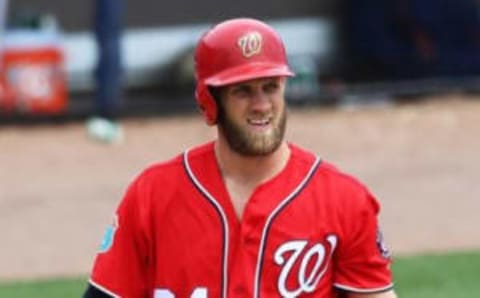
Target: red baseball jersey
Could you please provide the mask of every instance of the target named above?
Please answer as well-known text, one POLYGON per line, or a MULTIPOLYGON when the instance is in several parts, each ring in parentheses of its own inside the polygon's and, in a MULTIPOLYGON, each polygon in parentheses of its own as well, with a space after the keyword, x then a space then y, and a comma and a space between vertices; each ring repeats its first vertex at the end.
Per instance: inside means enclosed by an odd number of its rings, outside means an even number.
POLYGON ((90 282, 93 286, 114 297, 148 297, 163 298, 186 297, 200 298, 223 297, 304 297, 329 298, 337 296, 337 289, 359 292, 378 292, 392 288, 388 253, 382 242, 377 223, 378 203, 366 188, 352 177, 342 173, 305 150, 290 143, 291 155, 285 168, 281 173, 257 187, 249 199, 241 220, 237 217, 216 161, 213 142, 189 150, 168 162, 152 166, 139 175, 130 185, 105 236, 95 262, 90 282))

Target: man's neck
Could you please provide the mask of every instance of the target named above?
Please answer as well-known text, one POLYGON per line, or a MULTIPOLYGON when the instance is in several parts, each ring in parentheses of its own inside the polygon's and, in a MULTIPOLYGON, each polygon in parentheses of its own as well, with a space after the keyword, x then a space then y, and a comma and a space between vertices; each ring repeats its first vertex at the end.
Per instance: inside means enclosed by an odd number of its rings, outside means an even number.
POLYGON ((267 155, 253 156, 244 156, 232 150, 228 144, 223 140, 218 140, 215 145, 215 152, 218 163, 224 179, 233 179, 239 182, 243 182, 252 185, 257 185, 270 179, 280 173, 287 163, 290 156, 290 149, 288 145, 285 141, 273 152, 267 155))

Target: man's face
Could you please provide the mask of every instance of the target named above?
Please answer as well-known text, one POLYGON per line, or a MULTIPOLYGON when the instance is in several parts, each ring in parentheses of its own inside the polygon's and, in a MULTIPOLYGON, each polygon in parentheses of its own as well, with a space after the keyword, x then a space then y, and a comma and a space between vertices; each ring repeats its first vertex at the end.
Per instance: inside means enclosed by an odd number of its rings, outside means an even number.
POLYGON ((221 88, 220 92, 218 125, 221 133, 225 138, 230 147, 239 154, 246 156, 253 156, 266 155, 275 151, 283 141, 286 127, 286 109, 284 97, 286 78, 282 77, 274 77, 272 78, 264 78, 247 81, 226 86, 221 88))

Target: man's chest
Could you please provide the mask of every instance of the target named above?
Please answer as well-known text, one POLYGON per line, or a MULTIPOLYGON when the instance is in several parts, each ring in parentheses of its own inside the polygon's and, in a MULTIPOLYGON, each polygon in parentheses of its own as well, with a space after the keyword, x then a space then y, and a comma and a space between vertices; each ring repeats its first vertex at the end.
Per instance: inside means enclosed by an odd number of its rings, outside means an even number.
POLYGON ((172 206, 175 211, 167 214, 154 230, 154 257, 151 270, 154 271, 155 281, 154 287, 158 297, 328 297, 332 297, 331 289, 333 262, 333 256, 339 240, 338 229, 331 217, 323 216, 325 207, 310 203, 311 198, 299 195, 287 203, 261 207, 257 201, 253 200, 246 205, 241 223, 236 217, 232 207, 214 203, 206 199, 195 202, 179 202, 172 206), (171 292, 175 296, 164 296, 171 292))

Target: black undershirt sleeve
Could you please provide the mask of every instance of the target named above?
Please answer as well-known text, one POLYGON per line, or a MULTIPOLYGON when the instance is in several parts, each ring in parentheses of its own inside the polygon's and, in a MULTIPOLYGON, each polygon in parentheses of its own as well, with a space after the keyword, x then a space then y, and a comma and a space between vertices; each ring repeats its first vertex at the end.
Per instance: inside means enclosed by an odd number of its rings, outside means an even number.
POLYGON ((93 286, 89 284, 88 287, 83 296, 83 298, 113 298, 113 296, 111 296, 105 293, 93 286))

